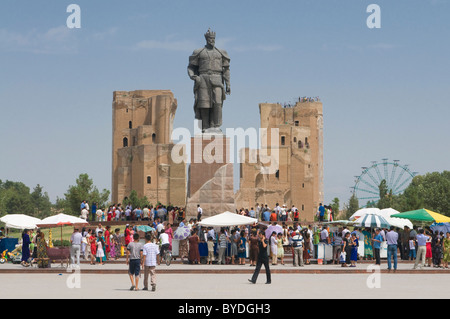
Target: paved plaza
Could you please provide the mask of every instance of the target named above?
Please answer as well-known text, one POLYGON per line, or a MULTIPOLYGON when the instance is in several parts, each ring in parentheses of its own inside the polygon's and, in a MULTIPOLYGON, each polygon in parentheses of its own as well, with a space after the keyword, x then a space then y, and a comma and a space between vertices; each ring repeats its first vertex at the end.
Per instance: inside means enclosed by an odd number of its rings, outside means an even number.
MULTIPOLYGON (((55 266, 47 273, 35 268, 24 268, 20 265, 6 264, 0 267, 1 298, 11 298, 32 299, 36 298, 55 299, 82 298, 121 299, 244 299, 273 299, 362 298, 367 299, 417 298, 417 293, 421 291, 420 298, 444 298, 450 294, 450 273, 446 270, 427 268, 417 271, 412 271, 412 263, 400 263, 397 273, 386 273, 386 264, 382 264, 379 273, 369 269, 370 263, 361 263, 355 268, 342 268, 337 265, 311 265, 301 268, 290 265, 279 265, 271 267, 272 273, 272 284, 266 286, 264 268, 262 268, 257 284, 253 285, 248 282, 253 270, 251 266, 227 265, 197 265, 175 264, 168 266, 162 265, 157 268, 157 292, 143 291, 129 291, 130 285, 126 264, 116 264, 96 265, 82 264, 79 273, 55 266)), ((143 276, 138 287, 142 288, 143 276)))

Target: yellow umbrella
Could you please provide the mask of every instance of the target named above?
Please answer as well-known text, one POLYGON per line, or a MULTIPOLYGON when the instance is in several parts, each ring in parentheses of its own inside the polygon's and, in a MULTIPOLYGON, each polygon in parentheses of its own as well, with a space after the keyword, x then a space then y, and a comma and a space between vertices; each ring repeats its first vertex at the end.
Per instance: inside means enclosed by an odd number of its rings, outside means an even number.
POLYGON ((421 209, 417 210, 411 211, 391 215, 391 217, 395 217, 404 218, 417 221, 428 222, 432 222, 441 223, 450 222, 450 217, 437 213, 427 209, 421 209))

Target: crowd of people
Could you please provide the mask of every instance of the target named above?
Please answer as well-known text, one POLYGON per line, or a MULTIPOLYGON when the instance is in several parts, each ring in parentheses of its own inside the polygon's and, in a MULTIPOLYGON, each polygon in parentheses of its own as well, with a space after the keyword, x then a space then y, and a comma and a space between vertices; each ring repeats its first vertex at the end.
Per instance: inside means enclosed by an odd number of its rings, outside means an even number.
MULTIPOLYGON (((172 250, 175 230, 179 227, 186 227, 189 231, 189 237, 178 241, 178 255, 174 256, 190 264, 222 264, 248 265, 256 270, 249 282, 255 283, 262 265, 266 267, 267 283, 271 282, 269 265, 287 265, 285 254, 292 255, 291 266, 300 267, 310 264, 311 259, 318 258, 316 249, 320 243, 333 246, 332 262, 343 267, 355 267, 360 259, 374 260, 376 265, 380 265, 380 253, 383 245, 387 245, 387 257, 388 269, 396 271, 398 259, 415 261, 414 268, 431 267, 449 268, 450 254, 450 234, 425 228, 410 228, 371 229, 355 227, 351 230, 346 226, 331 226, 323 222, 333 220, 334 216, 331 207, 320 204, 317 210, 317 219, 320 223, 303 227, 300 223, 299 211, 293 204, 291 208, 277 203, 273 209, 265 205, 255 204, 256 208, 235 210, 237 214, 255 218, 260 222, 254 224, 229 227, 204 227, 199 224, 204 213, 199 204, 197 210, 197 218, 191 218, 187 222, 184 209, 159 205, 155 207, 134 208, 128 204, 123 211, 120 204, 111 205, 106 211, 93 205, 97 227, 75 228, 70 240, 70 264, 79 266, 81 258, 89 261, 91 265, 103 265, 109 261, 125 257, 133 290, 137 290, 141 269, 144 270, 144 289, 156 289, 155 267, 161 263, 165 252, 172 250), (110 225, 103 227, 101 221, 120 220, 130 221, 123 229, 119 227, 112 229, 110 225), (149 226, 150 230, 142 230, 136 224, 149 226), (208 252, 200 254, 201 247, 208 252), (362 244, 364 248, 362 255, 360 247, 362 244)), ((33 259, 39 261, 38 267, 50 267, 50 261, 46 253, 48 244, 43 233, 39 229, 24 231, 22 235, 22 263, 25 267, 33 259)), ((88 218, 90 209, 88 202, 83 202, 80 216, 88 218)))
MULTIPOLYGON (((241 215, 258 219, 258 220, 267 222, 280 221, 299 222, 301 217, 299 209, 293 204, 289 209, 286 204, 281 205, 278 203, 275 204, 274 208, 270 208, 267 204, 262 204, 256 203, 255 207, 237 209, 236 213, 241 215)), ((335 218, 335 212, 333 211, 331 206, 324 205, 320 203, 315 216, 317 222, 333 221, 335 218)))
POLYGON ((371 260, 375 260, 375 265, 380 265, 380 253, 384 242, 387 252, 388 270, 397 270, 398 257, 403 260, 415 261, 414 269, 426 267, 444 268, 448 270, 448 263, 450 260, 450 233, 446 233, 437 231, 432 231, 429 227, 421 228, 414 226, 412 230, 406 226, 402 229, 393 226, 389 228, 377 228, 373 229, 356 227, 351 231, 346 227, 340 227, 331 232, 329 226, 323 226, 321 230, 317 230, 314 234, 314 243, 323 242, 333 246, 333 262, 336 264, 341 263, 342 267, 355 267, 358 260, 364 259, 371 260), (363 249, 361 255, 359 248, 362 244, 363 249))
POLYGON ((82 200, 80 207, 80 218, 81 218, 87 221, 95 221, 99 222, 110 221, 151 221, 159 218, 164 221, 168 221, 172 224, 176 221, 181 221, 185 216, 185 209, 177 206, 167 206, 160 204, 155 206, 151 205, 145 205, 142 207, 134 207, 130 204, 123 206, 121 203, 109 205, 107 208, 99 206, 95 203, 90 206, 88 200, 82 200))
MULTIPOLYGON (((298 98, 298 102, 302 103, 303 102, 320 102, 320 98, 318 96, 314 97, 310 97, 304 96, 298 98)), ((295 106, 295 104, 288 103, 284 103, 282 104, 283 108, 291 108, 295 106)), ((280 104, 281 106, 281 103, 277 103, 280 104)))

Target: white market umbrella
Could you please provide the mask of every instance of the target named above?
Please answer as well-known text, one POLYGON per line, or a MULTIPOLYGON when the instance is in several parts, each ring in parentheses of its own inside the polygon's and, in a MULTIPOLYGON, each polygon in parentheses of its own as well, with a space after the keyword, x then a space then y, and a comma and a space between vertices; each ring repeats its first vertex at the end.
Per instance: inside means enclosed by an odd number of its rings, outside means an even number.
POLYGON ((0 218, 0 221, 4 223, 6 228, 11 228, 24 230, 25 229, 32 229, 37 228, 37 224, 41 222, 41 220, 37 218, 28 215, 20 214, 9 214, 0 218))
POLYGON ((61 246, 62 244, 62 226, 71 225, 78 225, 89 224, 86 220, 70 215, 69 215, 61 213, 56 215, 45 218, 36 226, 45 228, 48 227, 50 228, 53 227, 61 227, 61 246))
POLYGON ((367 214, 379 214, 380 210, 379 208, 362 208, 355 212, 349 219, 350 221, 354 221, 366 215, 367 214))
POLYGON ((400 213, 400 212, 392 208, 388 208, 380 210, 380 215, 384 217, 391 225, 392 226, 397 227, 402 229, 406 226, 411 229, 413 229, 413 225, 411 221, 407 219, 395 217, 391 217, 391 215, 400 213))
POLYGON ((248 225, 257 223, 258 219, 252 218, 227 211, 223 213, 210 217, 203 219, 198 224, 202 226, 211 227, 222 227, 242 225, 248 225))

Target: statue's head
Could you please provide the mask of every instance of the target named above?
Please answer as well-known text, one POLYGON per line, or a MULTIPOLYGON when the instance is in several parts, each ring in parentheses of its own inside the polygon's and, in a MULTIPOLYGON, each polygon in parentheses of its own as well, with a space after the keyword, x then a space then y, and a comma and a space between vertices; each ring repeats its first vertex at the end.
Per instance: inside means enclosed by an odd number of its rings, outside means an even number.
POLYGON ((204 34, 207 44, 213 46, 215 45, 215 41, 216 33, 208 29, 208 31, 204 34))

